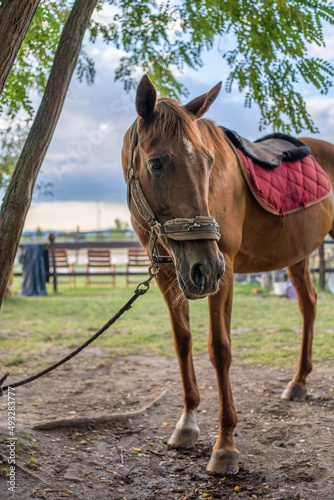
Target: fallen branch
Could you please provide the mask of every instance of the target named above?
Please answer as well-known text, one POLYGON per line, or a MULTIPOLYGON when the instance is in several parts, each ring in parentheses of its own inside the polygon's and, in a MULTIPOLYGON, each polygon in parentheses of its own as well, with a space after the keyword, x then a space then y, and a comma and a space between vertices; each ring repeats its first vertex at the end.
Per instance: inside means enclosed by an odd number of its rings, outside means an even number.
POLYGON ((160 453, 150 449, 147 449, 146 451, 157 456, 162 457, 165 455, 162 453, 160 453))
MULTIPOLYGON (((17 463, 17 460, 15 463, 15 467, 19 469, 25 473, 42 482, 43 484, 48 485, 50 484, 37 475, 33 473, 29 470, 17 463)), ((8 462, 8 457, 6 457, 0 450, 0 458, 6 462, 8 462)))
POLYGON ((33 430, 46 430, 62 428, 85 427, 94 427, 96 426, 122 422, 138 416, 142 414, 157 403, 161 399, 165 396, 168 391, 166 388, 158 397, 141 409, 132 412, 122 413, 118 413, 96 417, 84 417, 54 420, 37 424, 32 427, 33 430))

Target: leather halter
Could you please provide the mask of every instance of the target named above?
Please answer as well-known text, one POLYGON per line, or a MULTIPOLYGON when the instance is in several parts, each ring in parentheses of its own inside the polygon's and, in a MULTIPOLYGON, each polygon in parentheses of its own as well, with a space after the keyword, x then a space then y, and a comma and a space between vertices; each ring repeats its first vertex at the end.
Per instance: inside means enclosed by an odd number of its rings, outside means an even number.
POLYGON ((202 239, 219 240, 221 236, 219 226, 213 217, 207 216, 197 216, 193 219, 183 218, 178 218, 170 220, 163 224, 159 223, 142 190, 139 180, 134 177, 134 166, 133 162, 134 152, 138 142, 137 119, 136 119, 131 130, 129 158, 127 172, 128 200, 128 205, 131 213, 130 202, 132 198, 141 217, 149 224, 151 231, 149 246, 152 264, 156 269, 162 264, 168 263, 170 264, 174 262, 170 256, 159 256, 158 249, 156 243, 159 238, 164 235, 171 239, 178 240, 197 240, 202 239))

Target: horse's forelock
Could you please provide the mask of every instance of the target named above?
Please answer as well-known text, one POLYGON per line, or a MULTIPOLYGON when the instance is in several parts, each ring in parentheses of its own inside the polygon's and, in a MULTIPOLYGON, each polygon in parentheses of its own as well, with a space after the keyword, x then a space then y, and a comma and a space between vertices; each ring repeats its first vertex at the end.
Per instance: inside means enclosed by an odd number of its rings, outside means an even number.
POLYGON ((203 147, 198 129, 190 115, 175 101, 171 99, 165 98, 159 100, 154 115, 149 122, 145 122, 144 127, 145 131, 144 142, 147 147, 164 139, 169 138, 174 142, 181 144, 186 139, 190 141, 194 146, 199 148, 203 147))

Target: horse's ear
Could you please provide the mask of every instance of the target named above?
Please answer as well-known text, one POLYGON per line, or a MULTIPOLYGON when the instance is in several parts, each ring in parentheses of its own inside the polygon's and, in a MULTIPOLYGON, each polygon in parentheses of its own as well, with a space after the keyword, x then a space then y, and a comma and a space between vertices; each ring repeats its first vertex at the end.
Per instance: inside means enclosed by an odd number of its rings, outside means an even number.
POLYGON ((136 99, 136 109, 139 116, 145 120, 148 120, 152 115, 155 109, 157 100, 157 93, 155 88, 149 77, 145 74, 140 81, 137 88, 136 99))
POLYGON ((209 92, 198 97, 194 99, 184 106, 183 106, 185 110, 194 115, 195 118, 197 119, 204 115, 210 107, 211 105, 217 97, 221 89, 222 83, 223 82, 219 82, 216 86, 212 88, 209 92))

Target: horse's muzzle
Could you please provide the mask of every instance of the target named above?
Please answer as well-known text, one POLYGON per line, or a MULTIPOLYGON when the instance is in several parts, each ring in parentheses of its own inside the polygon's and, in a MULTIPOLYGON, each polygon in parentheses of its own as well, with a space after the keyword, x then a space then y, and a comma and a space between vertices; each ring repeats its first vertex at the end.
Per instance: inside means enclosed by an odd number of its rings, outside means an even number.
POLYGON ((202 241, 200 247, 207 246, 206 252, 195 252, 196 249, 193 241, 189 248, 187 257, 179 258, 175 255, 177 275, 180 287, 185 297, 192 300, 205 297, 218 291, 220 280, 225 271, 225 261, 222 253, 218 250, 217 245, 213 249, 213 241, 206 245, 203 244, 206 242, 202 241))

